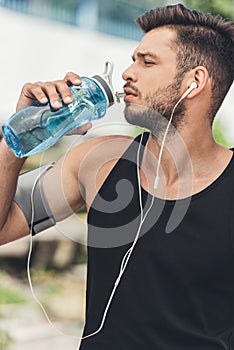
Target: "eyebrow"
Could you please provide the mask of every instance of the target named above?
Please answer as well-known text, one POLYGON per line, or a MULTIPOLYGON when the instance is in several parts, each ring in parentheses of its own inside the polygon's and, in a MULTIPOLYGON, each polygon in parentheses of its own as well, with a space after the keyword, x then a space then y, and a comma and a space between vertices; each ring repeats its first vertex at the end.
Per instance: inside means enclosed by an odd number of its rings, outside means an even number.
POLYGON ((141 52, 137 52, 137 53, 132 55, 132 60, 134 61, 136 56, 140 58, 150 57, 158 61, 160 60, 160 59, 158 55, 151 52, 144 52, 146 53, 141 52))

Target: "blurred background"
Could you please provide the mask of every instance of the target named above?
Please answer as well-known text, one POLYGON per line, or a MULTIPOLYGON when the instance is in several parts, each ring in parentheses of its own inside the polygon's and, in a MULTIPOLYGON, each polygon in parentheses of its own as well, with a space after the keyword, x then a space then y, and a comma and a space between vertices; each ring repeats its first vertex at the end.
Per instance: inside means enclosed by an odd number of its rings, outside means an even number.
MULTIPOLYGON (((115 91, 122 91, 123 82, 121 76, 122 72, 131 62, 131 55, 143 35, 134 22, 137 16, 154 7, 169 4, 174 4, 178 1, 134 0, 7 0, 0 0, 0 42, 1 46, 0 67, 1 86, 0 121, 1 125, 14 111, 19 94, 24 82, 30 82, 60 79, 69 71, 88 76, 103 73, 104 63, 107 59, 114 63, 113 83, 115 91)), ((0 350, 33 350, 54 348, 72 350, 77 348, 84 321, 86 266, 86 212, 84 211, 39 235, 34 240, 31 261, 31 272, 35 293, 44 306, 51 320, 60 331, 64 332, 67 336, 60 335, 47 321, 42 311, 33 299, 28 285, 26 269, 29 244, 28 238, 0 247, 0 350)), ((123 117, 123 104, 111 106, 101 124, 94 123, 95 128, 86 135, 80 138, 76 136, 65 137, 49 150, 27 160, 24 170, 30 169, 49 161, 57 159, 69 149, 79 143, 101 134, 135 134, 137 130, 126 123, 123 117)), ((217 142, 227 147, 234 147, 234 133, 233 108, 234 88, 232 88, 216 118, 213 131, 217 142)), ((191 8, 213 13, 218 13, 228 18, 234 18, 234 0, 210 0, 209 2, 200 0, 185 0, 180 2, 191 8)))

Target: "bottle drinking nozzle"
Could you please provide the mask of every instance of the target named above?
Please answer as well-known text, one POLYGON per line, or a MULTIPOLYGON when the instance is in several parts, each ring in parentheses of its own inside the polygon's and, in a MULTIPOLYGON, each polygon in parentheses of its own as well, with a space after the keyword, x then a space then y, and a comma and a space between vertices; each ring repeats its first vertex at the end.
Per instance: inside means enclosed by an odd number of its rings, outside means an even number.
POLYGON ((116 92, 115 94, 116 100, 116 102, 119 102, 117 103, 121 102, 121 98, 124 98, 125 94, 124 92, 116 92))

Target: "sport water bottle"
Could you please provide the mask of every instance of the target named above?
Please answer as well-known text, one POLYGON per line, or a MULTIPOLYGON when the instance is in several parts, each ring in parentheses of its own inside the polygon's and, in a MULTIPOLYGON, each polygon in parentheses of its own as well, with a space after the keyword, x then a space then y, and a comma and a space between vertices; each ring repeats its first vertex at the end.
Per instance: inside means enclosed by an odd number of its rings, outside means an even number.
POLYGON ((55 144, 59 139, 69 131, 93 120, 101 118, 105 115, 107 107, 111 106, 114 102, 114 97, 112 85, 112 80, 113 64, 110 62, 105 62, 105 72, 101 75, 96 75, 91 78, 85 77, 81 77, 82 84, 78 86, 73 85, 70 87, 72 95, 72 103, 68 105, 62 103, 61 109, 54 109, 48 102, 46 105, 38 103, 22 109, 12 115, 2 127, 2 133, 9 147, 17 157, 21 158, 33 155, 43 151, 55 144))

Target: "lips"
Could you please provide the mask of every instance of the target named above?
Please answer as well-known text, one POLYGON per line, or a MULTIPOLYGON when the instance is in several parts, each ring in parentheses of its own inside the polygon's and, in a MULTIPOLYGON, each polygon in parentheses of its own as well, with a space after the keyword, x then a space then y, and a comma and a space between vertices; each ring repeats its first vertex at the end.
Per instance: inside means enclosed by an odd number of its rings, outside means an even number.
POLYGON ((136 90, 135 92, 132 88, 126 87, 124 88, 125 96, 124 101, 127 102, 128 102, 134 98, 138 96, 137 95, 136 90))

